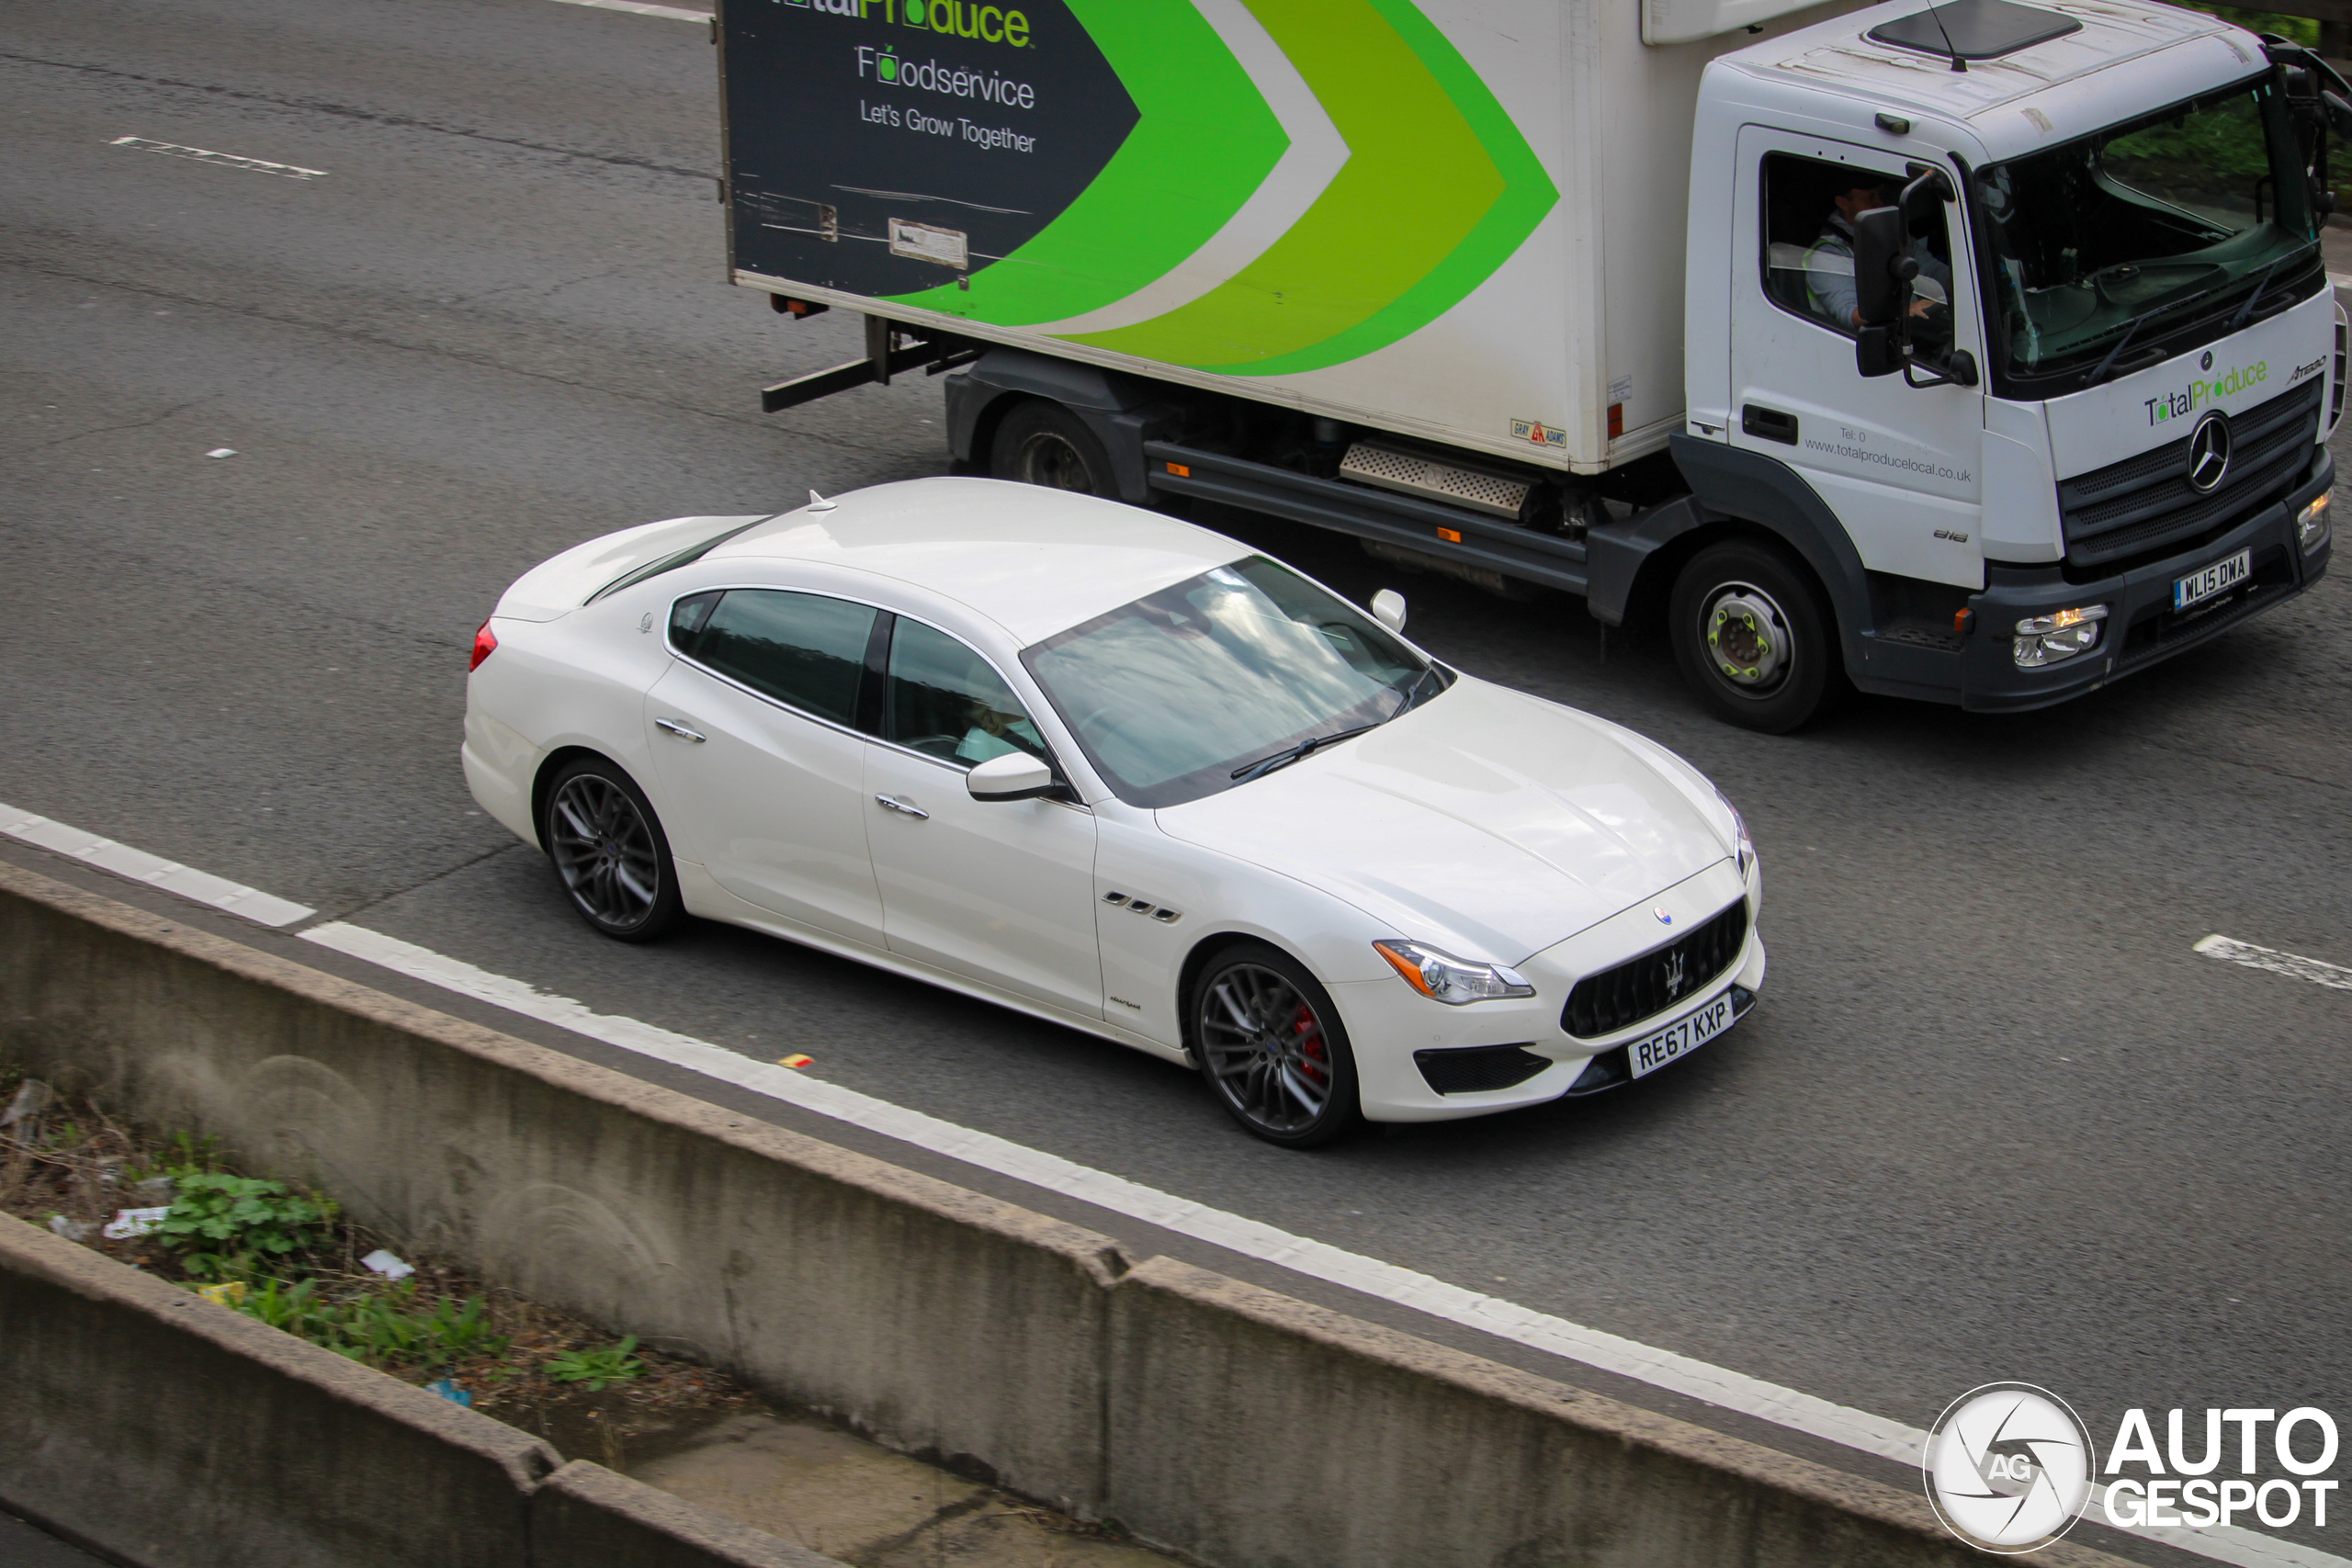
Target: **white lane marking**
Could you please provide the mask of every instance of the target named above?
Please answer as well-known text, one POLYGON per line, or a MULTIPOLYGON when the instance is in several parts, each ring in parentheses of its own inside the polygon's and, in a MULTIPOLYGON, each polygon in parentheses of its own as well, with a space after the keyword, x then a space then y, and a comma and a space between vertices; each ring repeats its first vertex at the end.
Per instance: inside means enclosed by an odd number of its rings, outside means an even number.
POLYGON ((314 909, 14 807, 0 804, 0 833, 75 858, 114 873, 274 927, 283 927, 312 917, 314 909))
POLYGON ((131 136, 114 138, 109 144, 306 181, 327 176, 328 172, 164 142, 131 136))
POLYGON ((706 23, 710 20, 712 12, 646 3, 642 0, 560 0, 564 3, 662 17, 706 23))
POLYGON ((2215 933, 2195 943, 2194 952, 2249 967, 2305 980, 2332 988, 2352 990, 2352 968, 2245 942, 2215 933))
POLYGON ((2352 289, 2352 274, 2345 274, 2330 273, 2328 276, 2331 284, 2336 288, 2352 289))
MULTIPOLYGON (((1906 1465, 1920 1463, 1926 1431, 1447 1283, 1433 1277, 1332 1247, 887 1101, 625 1016, 599 1014, 577 1001, 364 928, 331 921, 300 933, 303 940, 651 1058, 669 1063, 1210 1244, 1535 1348, 1906 1465)), ((2239 1568, 2352 1568, 2352 1562, 2233 1526, 2227 1529, 2142 1529, 2134 1532, 2239 1568)), ((2102 1520, 2097 1488, 2083 1517, 2102 1520)))

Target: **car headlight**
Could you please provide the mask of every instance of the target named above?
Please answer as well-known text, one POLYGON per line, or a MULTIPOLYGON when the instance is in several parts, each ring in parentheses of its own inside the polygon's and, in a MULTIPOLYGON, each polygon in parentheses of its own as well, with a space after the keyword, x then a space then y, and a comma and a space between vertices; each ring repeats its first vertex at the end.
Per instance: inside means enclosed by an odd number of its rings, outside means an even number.
POLYGON ((2298 515, 2297 524, 2301 549, 2306 555, 2313 553, 2329 539, 2331 529, 2329 515, 2330 494, 2324 492, 2308 504, 2298 515))
POLYGON ((1757 849, 1741 813, 1723 792, 1717 787, 1718 798, 1731 815, 1735 825, 1737 868, 1744 881, 1758 859, 1757 849))
POLYGON ((2060 610, 2045 615, 2028 616, 2016 622, 2013 649, 2014 662, 2020 668, 2038 668, 2069 660, 2098 646, 2102 623, 2109 615, 2109 606, 2099 604, 2060 610))
POLYGON ((1508 966, 1459 960, 1422 943, 1398 940, 1381 940, 1372 944, 1420 995, 1448 1005, 1462 1005, 1481 1000, 1535 996, 1535 988, 1508 966))

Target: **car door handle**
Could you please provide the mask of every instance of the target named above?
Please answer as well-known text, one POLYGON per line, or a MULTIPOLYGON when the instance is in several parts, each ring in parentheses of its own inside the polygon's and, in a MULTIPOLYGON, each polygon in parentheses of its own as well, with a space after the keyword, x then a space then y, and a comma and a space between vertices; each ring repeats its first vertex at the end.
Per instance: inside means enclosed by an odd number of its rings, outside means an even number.
POLYGON ((875 798, 877 804, 889 810, 918 819, 928 819, 929 813, 910 802, 886 795, 876 795, 875 798))
POLYGON ((657 717, 655 721, 657 728, 678 738, 693 743, 702 743, 707 739, 702 734, 675 720, 664 717, 657 717))

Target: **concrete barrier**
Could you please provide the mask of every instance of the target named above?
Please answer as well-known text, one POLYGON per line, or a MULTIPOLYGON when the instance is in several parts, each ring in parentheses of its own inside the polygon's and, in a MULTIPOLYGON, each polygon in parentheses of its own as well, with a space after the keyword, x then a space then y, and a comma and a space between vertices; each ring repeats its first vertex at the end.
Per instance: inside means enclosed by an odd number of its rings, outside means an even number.
MULTIPOLYGON (((3 864, 0 868, 0 1050, 49 1077, 79 1083, 147 1124, 213 1134, 250 1163, 319 1184, 376 1229, 586 1316, 706 1358, 776 1398, 831 1414, 888 1443, 1227 1568, 1364 1568, 1371 1564, 1606 1568, 1955 1567, 1982 1560, 1939 1527, 1923 1499, 1160 1258, 1133 1269, 1108 1239, 466 1023, 3 864)), ((2094 1568, 2118 1560, 2063 1542, 2036 1559, 2055 1568, 2094 1568)), ((567 1521, 598 1501, 568 1486, 539 1506, 567 1521)))
POLYGON ((66 1537, 145 1568, 839 1568, 839 1564, 586 1463, 565 1464, 540 1440, 14 1219, 0 1216, 0 1502, 66 1537))

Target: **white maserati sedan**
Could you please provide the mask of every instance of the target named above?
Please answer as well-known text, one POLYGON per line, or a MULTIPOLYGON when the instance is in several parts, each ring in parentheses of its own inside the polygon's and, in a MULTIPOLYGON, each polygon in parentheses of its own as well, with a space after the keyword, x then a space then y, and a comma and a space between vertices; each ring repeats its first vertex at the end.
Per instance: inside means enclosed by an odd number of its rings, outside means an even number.
POLYGON ((768 517, 685 517, 629 529, 569 549, 515 581, 476 637, 462 752, 467 780, 482 807, 547 853, 574 909, 606 937, 648 942, 691 914, 753 928, 1196 1066, 1219 1102, 1253 1134, 1291 1147, 1323 1144, 1355 1122, 1460 1118, 1614 1088, 1676 1060, 1726 1031, 1752 1006, 1764 974, 1758 863, 1739 813, 1689 764, 1623 728, 1453 671, 1403 640, 1404 601, 1385 592, 1369 613, 1236 540, 1158 514, 1085 496, 983 479, 933 479, 881 486, 768 517))

